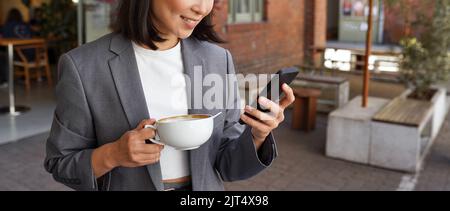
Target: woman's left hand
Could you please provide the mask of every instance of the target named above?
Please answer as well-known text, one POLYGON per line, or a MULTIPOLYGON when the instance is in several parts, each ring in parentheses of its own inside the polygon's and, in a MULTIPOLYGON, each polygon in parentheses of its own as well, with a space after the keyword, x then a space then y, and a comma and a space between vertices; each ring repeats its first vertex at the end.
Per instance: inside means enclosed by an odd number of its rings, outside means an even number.
POLYGON ((269 100, 264 97, 259 97, 259 103, 270 111, 269 113, 265 113, 260 111, 255 108, 246 105, 245 111, 259 120, 256 120, 244 114, 241 115, 241 119, 248 125, 252 128, 252 132, 255 144, 258 150, 264 142, 267 137, 272 131, 278 127, 280 123, 284 121, 285 117, 284 114, 284 110, 295 101, 295 97, 292 89, 287 84, 283 84, 282 89, 285 95, 285 97, 281 100, 279 104, 269 100))

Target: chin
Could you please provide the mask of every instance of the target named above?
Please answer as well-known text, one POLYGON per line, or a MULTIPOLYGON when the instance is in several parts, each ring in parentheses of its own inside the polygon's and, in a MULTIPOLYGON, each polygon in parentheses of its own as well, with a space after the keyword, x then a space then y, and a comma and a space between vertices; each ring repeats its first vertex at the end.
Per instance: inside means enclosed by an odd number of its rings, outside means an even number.
POLYGON ((187 31, 185 32, 180 32, 178 35, 179 38, 181 39, 185 39, 190 37, 193 33, 193 31, 187 31))

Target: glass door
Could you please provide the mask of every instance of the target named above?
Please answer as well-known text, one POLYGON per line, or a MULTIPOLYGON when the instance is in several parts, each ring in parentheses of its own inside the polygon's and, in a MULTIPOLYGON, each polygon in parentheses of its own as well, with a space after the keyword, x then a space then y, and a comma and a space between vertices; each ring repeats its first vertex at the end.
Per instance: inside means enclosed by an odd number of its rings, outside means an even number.
MULTIPOLYGON (((339 31, 339 41, 350 42, 364 42, 366 39, 366 33, 368 29, 368 25, 367 23, 369 11, 369 0, 340 0, 339 31)), ((373 10, 373 42, 382 43, 383 25, 384 18, 382 0, 375 0, 373 10)))
POLYGON ((112 28, 113 18, 117 16, 115 14, 118 0, 78 0, 78 28, 79 44, 81 44, 93 41, 107 34, 112 32, 112 28))

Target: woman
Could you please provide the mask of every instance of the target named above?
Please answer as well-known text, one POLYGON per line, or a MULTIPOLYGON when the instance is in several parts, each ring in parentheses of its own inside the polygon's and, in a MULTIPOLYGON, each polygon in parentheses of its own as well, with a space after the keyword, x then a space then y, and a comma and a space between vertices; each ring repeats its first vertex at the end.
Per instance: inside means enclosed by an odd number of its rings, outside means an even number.
POLYGON ((23 17, 20 11, 19 10, 14 8, 10 10, 8 14, 7 19, 2 29, 3 31, 2 36, 5 38, 15 38, 24 39, 31 38, 32 34, 31 28, 30 25, 24 22, 23 17))
MULTIPOLYGON (((248 107, 245 111, 265 121, 254 120, 245 115, 241 116, 248 126, 239 124, 240 109, 226 109, 239 102, 239 94, 225 92, 226 89, 220 90, 228 98, 226 108, 220 109, 191 108, 192 104, 198 102, 192 98, 185 81, 173 84, 172 78, 181 78, 185 72, 189 77, 194 78, 195 69, 201 68, 204 77, 209 74, 214 74, 224 78, 229 74, 234 74, 234 66, 229 52, 211 43, 220 41, 210 24, 214 0, 122 0, 120 4, 116 32, 72 51, 62 56, 59 65, 59 82, 56 89, 57 105, 53 126, 47 142, 47 156, 44 165, 57 181, 77 190, 188 190, 200 191, 224 189, 222 181, 234 181, 250 178, 268 167, 276 156, 276 148, 271 132, 284 120, 283 111, 294 99, 292 91, 286 84, 283 88, 286 96, 279 105, 262 98, 261 103, 272 111, 276 111, 276 115, 270 116, 248 107), (155 131, 143 127, 154 124, 156 119, 166 116, 201 113, 215 114, 220 112, 223 114, 214 120, 214 131, 211 139, 197 150, 187 151, 178 151, 170 147, 153 144, 146 144, 146 140, 155 137, 155 131), (174 96, 178 96, 176 106, 169 103, 174 96)), ((194 87, 202 86, 201 82, 192 81, 194 87)), ((227 86, 237 86, 235 82, 227 86)))

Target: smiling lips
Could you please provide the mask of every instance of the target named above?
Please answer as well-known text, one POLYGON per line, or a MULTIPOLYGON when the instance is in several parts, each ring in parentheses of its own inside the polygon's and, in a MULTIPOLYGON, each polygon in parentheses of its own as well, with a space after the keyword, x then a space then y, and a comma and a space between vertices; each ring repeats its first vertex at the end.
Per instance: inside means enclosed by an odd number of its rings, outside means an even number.
POLYGON ((199 20, 190 18, 182 16, 181 15, 181 19, 185 22, 186 26, 190 29, 194 29, 196 25, 201 21, 199 20))

